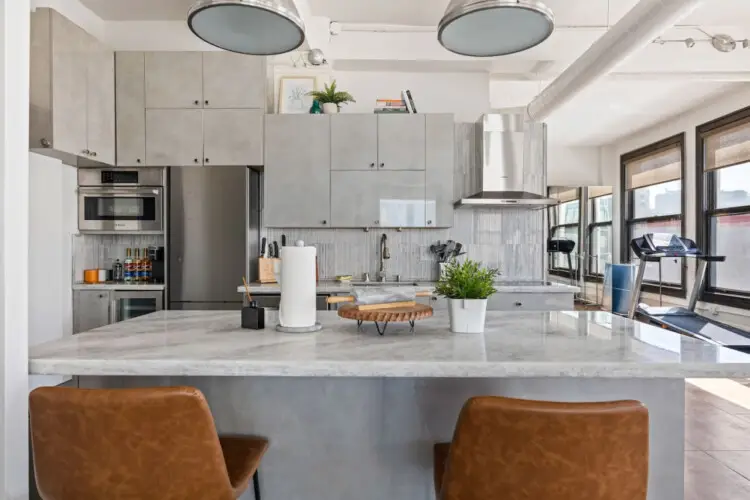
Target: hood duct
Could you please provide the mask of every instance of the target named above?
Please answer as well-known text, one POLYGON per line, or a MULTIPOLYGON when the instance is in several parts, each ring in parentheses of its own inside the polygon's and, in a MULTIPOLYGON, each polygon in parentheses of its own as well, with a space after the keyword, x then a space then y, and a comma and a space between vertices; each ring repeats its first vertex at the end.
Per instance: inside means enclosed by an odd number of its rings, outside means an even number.
POLYGON ((546 188, 546 125, 542 123, 527 121, 522 110, 516 113, 488 114, 482 116, 476 125, 477 146, 476 151, 478 165, 472 177, 473 194, 454 203, 456 208, 489 207, 509 208, 521 206, 527 208, 542 208, 559 202, 542 194, 546 188))

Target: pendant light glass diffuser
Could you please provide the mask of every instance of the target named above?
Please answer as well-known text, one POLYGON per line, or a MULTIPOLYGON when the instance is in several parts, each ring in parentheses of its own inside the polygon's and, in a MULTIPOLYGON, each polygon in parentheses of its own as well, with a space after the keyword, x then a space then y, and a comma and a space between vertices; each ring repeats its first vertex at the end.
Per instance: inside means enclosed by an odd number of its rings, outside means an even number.
POLYGON ((536 0, 452 0, 438 26, 438 40, 447 50, 462 55, 478 57, 488 57, 506 55, 527 50, 541 43, 549 37, 554 29, 554 17, 552 11, 541 2, 536 0))
POLYGON ((252 55, 274 55, 289 52, 299 47, 305 39, 303 22, 292 0, 200 0, 189 10, 187 22, 192 32, 207 43, 228 51, 252 55))

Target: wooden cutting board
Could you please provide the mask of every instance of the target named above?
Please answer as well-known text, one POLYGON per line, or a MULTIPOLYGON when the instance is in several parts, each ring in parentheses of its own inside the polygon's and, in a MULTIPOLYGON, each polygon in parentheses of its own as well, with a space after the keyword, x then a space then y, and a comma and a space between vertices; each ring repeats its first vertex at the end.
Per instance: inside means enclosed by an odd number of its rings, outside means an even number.
POLYGON ((338 315, 343 318, 360 321, 387 322, 403 322, 419 320, 431 317, 433 313, 432 307, 422 304, 416 304, 412 306, 400 307, 389 307, 381 309, 376 309, 360 310, 356 305, 350 304, 339 306, 338 315))

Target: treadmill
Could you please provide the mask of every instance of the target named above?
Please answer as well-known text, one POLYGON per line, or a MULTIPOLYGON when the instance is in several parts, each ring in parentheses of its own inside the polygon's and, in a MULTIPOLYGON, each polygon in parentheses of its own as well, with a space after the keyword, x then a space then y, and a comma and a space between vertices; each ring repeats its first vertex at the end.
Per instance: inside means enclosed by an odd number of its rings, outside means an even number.
POLYGON ((640 261, 634 286, 628 315, 630 319, 641 319, 648 323, 679 333, 750 354, 750 332, 739 329, 697 314, 694 310, 705 286, 705 280, 708 264, 712 262, 725 262, 726 256, 709 256, 700 251, 694 241, 673 234, 657 233, 650 233, 632 240, 630 244, 631 248, 640 261), (657 262, 666 258, 693 258, 698 261, 695 282, 686 307, 651 307, 639 303, 647 262, 657 262))
POLYGON ((575 241, 569 239, 559 238, 550 238, 547 242, 547 250, 548 254, 561 253, 566 255, 568 264, 569 276, 573 284, 575 284, 576 278, 572 262, 572 257, 571 255, 575 248, 575 241))

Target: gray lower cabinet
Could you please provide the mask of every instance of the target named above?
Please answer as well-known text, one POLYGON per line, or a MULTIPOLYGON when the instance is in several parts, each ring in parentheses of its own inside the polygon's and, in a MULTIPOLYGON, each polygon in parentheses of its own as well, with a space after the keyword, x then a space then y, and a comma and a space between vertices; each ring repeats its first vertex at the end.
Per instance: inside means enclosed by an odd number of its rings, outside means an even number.
POLYGON ((262 109, 205 109, 203 113, 203 165, 211 165, 232 166, 263 165, 263 131, 264 115, 262 109))
POLYGON ((378 116, 374 114, 339 114, 330 116, 331 128, 331 170, 377 170, 378 154, 378 116))
POLYGON ((186 109, 203 107, 203 61, 201 52, 175 51, 177 52, 145 52, 145 101, 147 109, 160 108, 186 109))
POLYGON ((105 290, 76 290, 73 294, 73 333, 79 333, 110 324, 111 312, 111 303, 110 292, 105 290))
POLYGON ((331 171, 331 222, 334 227, 425 227, 425 176, 423 171, 376 171, 363 172, 351 171, 331 171))
POLYGON ((145 166, 146 154, 145 90, 144 84, 145 78, 144 60, 146 55, 142 52, 116 52, 115 64, 116 81, 115 86, 116 92, 116 104, 117 166, 145 166))
POLYGON ((321 115, 266 115, 265 120, 265 146, 263 222, 266 227, 330 228, 331 181, 330 176, 331 153, 330 148, 330 123, 329 116, 321 115))
POLYGON ((203 108, 256 108, 264 111, 266 103, 266 61, 264 57, 251 56, 222 51, 203 52, 203 108))
POLYGON ((192 110, 170 109, 147 109, 146 113, 146 166, 180 166, 203 165, 203 109, 192 110))
POLYGON ((382 114, 377 116, 378 125, 377 129, 378 143, 378 168, 388 170, 425 170, 425 115, 415 114, 386 115, 382 114))
POLYGON ((449 227, 453 226, 454 208, 454 145, 455 141, 454 118, 452 114, 430 114, 425 116, 426 122, 426 226, 431 227, 449 227))
POLYGON ((555 311, 574 310, 573 298, 573 294, 561 293, 496 293, 488 299, 487 309, 494 311, 555 311))

